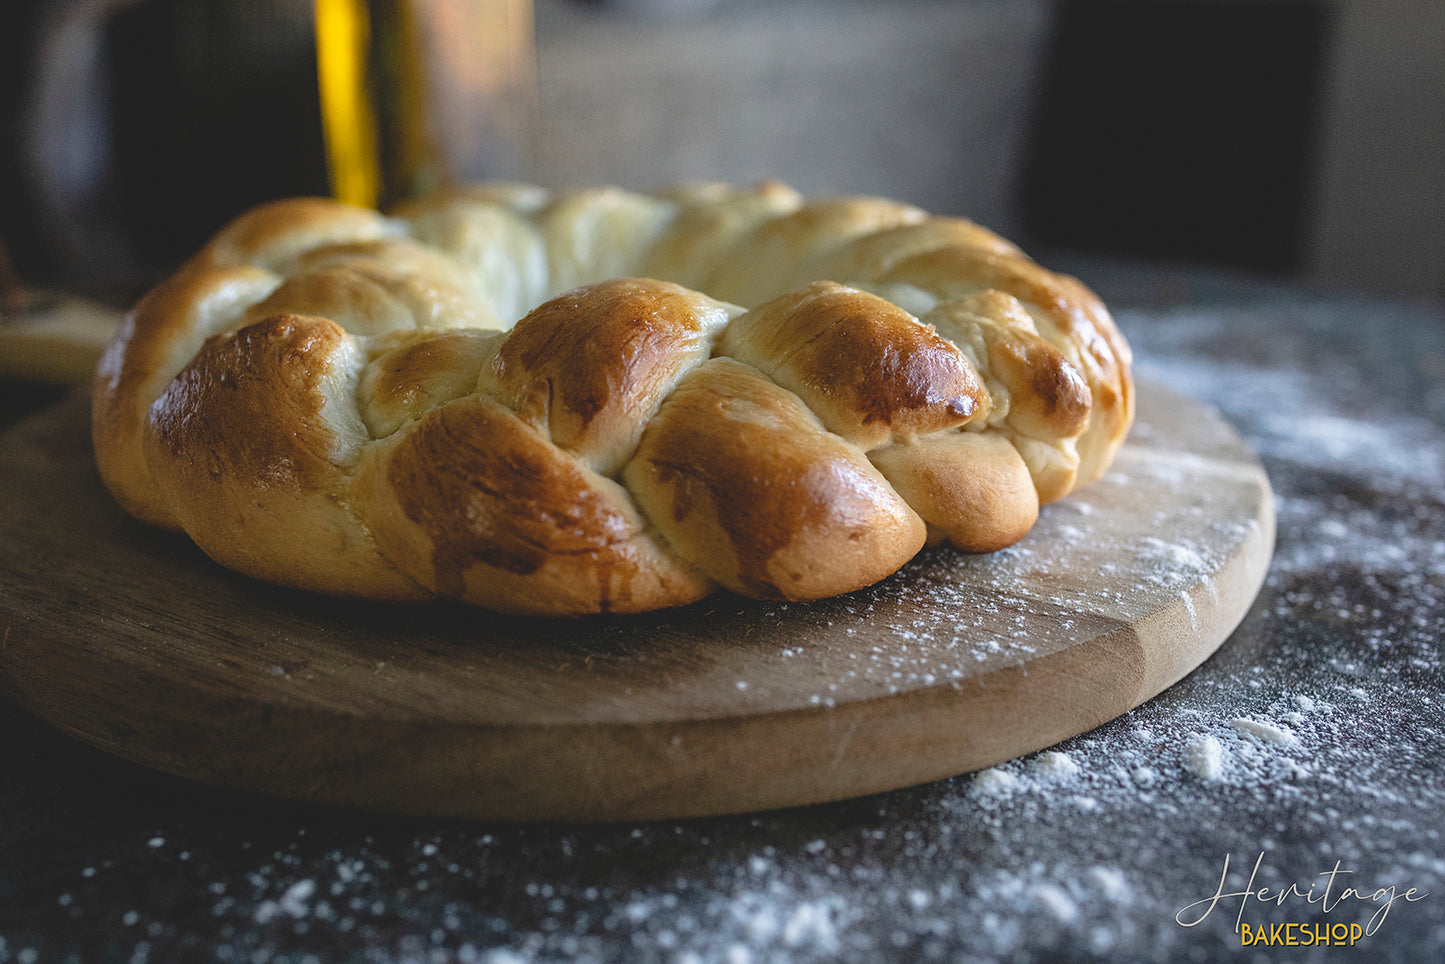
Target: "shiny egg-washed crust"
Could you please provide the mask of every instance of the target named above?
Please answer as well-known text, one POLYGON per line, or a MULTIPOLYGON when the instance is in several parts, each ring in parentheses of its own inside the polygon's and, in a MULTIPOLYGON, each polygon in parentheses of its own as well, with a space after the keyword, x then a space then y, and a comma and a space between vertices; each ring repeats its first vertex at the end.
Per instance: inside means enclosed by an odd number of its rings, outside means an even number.
POLYGON ((453 598, 511 614, 640 612, 693 602, 721 587, 756 598, 816 599, 857 589, 889 576, 927 544, 945 542, 972 553, 1000 549, 1026 535, 1042 505, 1103 474, 1133 420, 1130 354, 1103 305, 1083 284, 1039 267, 1009 242, 974 224, 879 198, 807 199, 773 181, 754 186, 685 185, 652 195, 605 189, 553 194, 531 185, 489 184, 414 201, 388 215, 318 199, 281 200, 241 215, 131 311, 97 368, 93 412, 94 446, 103 481, 126 510, 148 523, 184 531, 217 562, 262 579, 331 594, 394 600, 453 598))

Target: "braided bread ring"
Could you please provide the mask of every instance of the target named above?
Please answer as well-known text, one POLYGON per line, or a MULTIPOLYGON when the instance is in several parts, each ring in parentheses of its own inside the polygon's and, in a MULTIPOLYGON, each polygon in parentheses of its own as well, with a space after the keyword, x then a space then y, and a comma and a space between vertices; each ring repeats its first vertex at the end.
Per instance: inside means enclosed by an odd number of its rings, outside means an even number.
POLYGON ((183 531, 217 562, 254 577, 326 593, 391 600, 454 598, 502 612, 553 615, 645 611, 697 601, 720 587, 757 598, 814 599, 855 590, 889 576, 929 543, 992 552, 1025 536, 1042 505, 1103 474, 1133 421, 1130 351, 1100 301, 1078 281, 1043 270, 1009 242, 976 225, 879 198, 806 200, 782 183, 684 185, 653 195, 606 189, 554 194, 532 185, 492 184, 414 201, 388 216, 320 199, 279 200, 241 215, 129 313, 96 370, 93 441, 102 480, 124 508, 146 522, 183 531))

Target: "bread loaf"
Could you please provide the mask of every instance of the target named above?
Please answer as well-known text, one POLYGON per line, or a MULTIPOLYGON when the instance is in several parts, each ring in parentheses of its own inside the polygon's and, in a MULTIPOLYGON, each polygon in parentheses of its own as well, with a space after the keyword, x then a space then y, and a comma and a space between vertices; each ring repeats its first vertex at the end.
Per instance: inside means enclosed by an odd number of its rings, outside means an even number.
POLYGON ((448 598, 518 614, 634 613, 693 602, 721 588, 754 597, 806 600, 852 591, 888 577, 929 543, 980 553, 1006 547, 1030 531, 1040 507, 1105 472, 1134 416, 1129 349, 1100 301, 1078 281, 1048 271, 984 227, 880 198, 806 199, 781 183, 751 186, 685 185, 651 195, 608 188, 555 194, 530 185, 491 184, 414 201, 388 215, 318 199, 281 200, 243 214, 133 308, 98 364, 92 434, 101 477, 122 506, 145 522, 184 531, 217 562, 254 577, 325 593, 389 600, 448 598))

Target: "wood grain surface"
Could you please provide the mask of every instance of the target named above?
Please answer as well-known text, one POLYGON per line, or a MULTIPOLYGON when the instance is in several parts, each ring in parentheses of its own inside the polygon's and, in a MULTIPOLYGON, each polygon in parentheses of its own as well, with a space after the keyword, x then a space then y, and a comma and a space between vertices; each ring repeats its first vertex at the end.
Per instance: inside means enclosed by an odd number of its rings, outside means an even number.
POLYGON ((300 800, 397 813, 499 819, 620 820, 732 813, 834 800, 934 780, 1001 762, 1098 726, 1164 690, 1206 659, 1242 619, 1262 584, 1275 535, 1272 496, 1263 469, 1234 432, 1211 412, 1155 384, 1143 383, 1136 429, 1108 476, 1049 508, 1022 544, 986 557, 930 549, 895 576, 868 590, 813 604, 760 603, 722 595, 687 608, 639 617, 548 620, 503 617, 461 606, 368 604, 320 597, 257 583, 214 565, 183 537, 147 528, 124 515, 101 487, 90 456, 86 400, 82 396, 15 427, 0 443, 0 693, 66 733, 119 756, 192 779, 300 800))

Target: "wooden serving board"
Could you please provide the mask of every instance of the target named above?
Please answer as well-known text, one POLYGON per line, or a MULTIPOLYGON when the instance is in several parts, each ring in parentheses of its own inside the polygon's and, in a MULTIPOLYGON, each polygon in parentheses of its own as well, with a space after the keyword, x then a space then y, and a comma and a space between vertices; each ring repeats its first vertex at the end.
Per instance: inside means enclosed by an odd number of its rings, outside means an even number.
POLYGON ((720 595, 690 608, 638 617, 547 620, 502 617, 466 607, 363 604, 284 590, 240 577, 211 563, 184 538, 133 522, 109 499, 91 465, 85 398, 77 398, 10 431, 0 455, 0 693, 69 734, 124 758, 197 780, 308 801, 412 814, 505 819, 615 820, 733 813, 840 799, 924 782, 1002 762, 1102 724, 1162 691, 1200 664, 1239 623, 1262 584, 1273 543, 1274 517, 1269 483, 1257 460, 1222 421, 1196 404, 1148 382, 1140 386, 1138 425, 1109 475, 1045 511, 1036 529, 1017 547, 983 558, 932 549, 878 587, 815 604, 769 604, 720 595))

